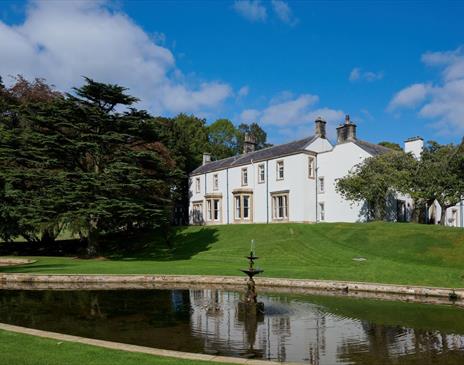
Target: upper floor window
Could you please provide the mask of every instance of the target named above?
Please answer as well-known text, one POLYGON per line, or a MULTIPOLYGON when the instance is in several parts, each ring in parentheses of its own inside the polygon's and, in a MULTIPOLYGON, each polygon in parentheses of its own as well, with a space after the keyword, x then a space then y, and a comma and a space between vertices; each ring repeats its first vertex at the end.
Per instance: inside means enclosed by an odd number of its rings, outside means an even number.
POLYGON ((281 161, 277 161, 277 180, 283 180, 284 178, 284 162, 282 159, 281 161))
POLYGON ((200 179, 198 176, 195 180, 195 189, 196 193, 200 193, 200 179))
POLYGON ((318 192, 320 193, 324 193, 325 191, 325 182, 324 177, 319 177, 318 180, 318 192))
POLYGON ((241 185, 243 186, 247 186, 248 184, 248 169, 246 168, 242 168, 241 173, 241 185))
POLYGON ((218 190, 219 186, 217 185, 219 185, 218 178, 218 174, 214 174, 213 177, 213 190, 218 190))
POLYGON ((259 164, 258 167, 258 183, 264 183, 265 179, 265 165, 263 164, 259 164))
POLYGON ((315 176, 315 158, 311 156, 309 156, 308 159, 308 177, 310 178, 314 178, 315 176))

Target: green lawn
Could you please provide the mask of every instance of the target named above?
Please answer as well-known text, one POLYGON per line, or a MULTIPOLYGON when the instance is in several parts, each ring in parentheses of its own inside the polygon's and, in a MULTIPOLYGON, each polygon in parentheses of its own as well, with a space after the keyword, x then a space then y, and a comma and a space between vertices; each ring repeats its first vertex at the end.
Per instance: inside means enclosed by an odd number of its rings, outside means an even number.
POLYGON ((0 364, 9 365, 118 365, 217 365, 221 364, 217 362, 211 362, 179 359, 107 349, 93 346, 49 339, 0 330, 0 364))
MULTIPOLYGON (((98 260, 52 257, 35 257, 39 260, 34 264, 15 267, 0 267, 0 272, 111 274, 193 274, 216 275, 241 275, 238 269, 247 265, 244 257, 249 251, 251 238, 256 240, 257 254, 261 257, 257 264, 265 270, 263 275, 271 277, 326 279, 455 287, 464 287, 464 229, 427 225, 392 223, 338 224, 318 224, 228 225, 204 227, 190 227, 179 230, 172 250, 160 245, 157 237, 140 237, 145 249, 137 254, 127 254, 98 260), (367 261, 354 261, 355 257, 364 257, 367 261)), ((117 242, 124 247, 128 242, 117 242)))

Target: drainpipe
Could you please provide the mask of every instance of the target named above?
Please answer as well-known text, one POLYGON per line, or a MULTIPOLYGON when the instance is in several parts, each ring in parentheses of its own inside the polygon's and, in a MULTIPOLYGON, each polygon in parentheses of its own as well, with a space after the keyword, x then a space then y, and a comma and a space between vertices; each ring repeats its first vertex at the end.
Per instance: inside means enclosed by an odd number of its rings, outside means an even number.
POLYGON ((227 224, 229 224, 229 170, 227 167, 226 172, 226 191, 227 213, 227 224))
POLYGON ((267 225, 269 222, 269 186, 268 169, 268 160, 266 160, 266 209, 267 225))
POLYGON ((318 221, 318 155, 316 155, 315 162, 315 209, 316 207, 315 212, 315 223, 318 223, 319 219, 318 221))

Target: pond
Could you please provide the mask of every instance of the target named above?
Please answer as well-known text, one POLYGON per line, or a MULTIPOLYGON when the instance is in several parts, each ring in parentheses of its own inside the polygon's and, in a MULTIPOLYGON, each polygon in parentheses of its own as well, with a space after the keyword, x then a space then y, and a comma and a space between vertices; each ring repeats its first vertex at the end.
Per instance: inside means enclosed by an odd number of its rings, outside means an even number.
POLYGON ((258 318, 243 318, 236 309, 241 293, 232 289, 203 289, 109 290, 0 290, 0 322, 61 333, 172 350, 314 364, 362 364, 445 365, 464 364, 464 309, 450 305, 436 305, 353 298, 348 297, 276 293, 260 293, 260 299, 265 304, 265 314, 258 318))

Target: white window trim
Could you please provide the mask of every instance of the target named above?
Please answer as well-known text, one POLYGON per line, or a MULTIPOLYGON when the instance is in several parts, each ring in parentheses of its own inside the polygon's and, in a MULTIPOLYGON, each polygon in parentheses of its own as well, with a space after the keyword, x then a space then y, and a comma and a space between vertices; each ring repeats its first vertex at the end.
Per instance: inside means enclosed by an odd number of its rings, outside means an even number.
POLYGON ((308 156, 308 178, 313 179, 315 178, 315 157, 313 156, 308 156))
POLYGON ((324 176, 320 176, 322 177, 318 177, 318 193, 325 193, 325 180, 324 176), (322 180, 322 185, 321 183, 322 180))
POLYGON ((285 169, 284 160, 278 160, 280 161, 276 161, 276 180, 284 180, 285 174, 285 169), (282 177, 280 177, 280 165, 282 168, 282 177))
POLYGON ((196 193, 200 193, 201 189, 201 182, 199 177, 195 178, 195 191, 196 193))
POLYGON ((252 222, 253 220, 253 194, 249 192, 245 192, 247 193, 235 193, 234 196, 234 221, 237 222, 252 222), (244 196, 248 197, 248 217, 244 218, 244 196), (237 203, 238 201, 238 205, 237 207, 237 203), (238 212, 239 214, 236 213, 238 212))
POLYGON ((241 171, 241 186, 248 186, 248 168, 242 168, 241 171), (245 175, 246 177, 246 182, 245 179, 245 175))
POLYGON ((325 220, 326 211, 325 208, 325 202, 319 202, 318 207, 319 210, 318 215, 319 221, 324 222, 325 220))
POLYGON ((259 184, 264 183, 265 181, 266 176, 265 175, 265 164, 259 164, 258 167, 258 176, 257 180, 259 184), (262 180, 261 178, 261 169, 263 173, 262 180))
POLYGON ((206 217, 208 222, 217 223, 221 223, 222 221, 222 199, 220 198, 207 198, 206 201, 206 217), (218 215, 217 220, 214 216, 215 214, 214 204, 215 201, 218 201, 218 215))
POLYGON ((289 214, 290 210, 289 203, 289 192, 283 192, 277 193, 271 193, 272 215, 272 220, 276 222, 284 221, 288 221, 289 219, 289 214), (282 206, 284 207, 283 211, 283 215, 282 217, 278 216, 279 214, 278 215, 279 206, 277 205, 279 197, 282 197, 282 201, 287 205, 282 206))
POLYGON ((216 191, 219 189, 219 178, 218 174, 214 174, 213 177, 213 190, 216 191))

